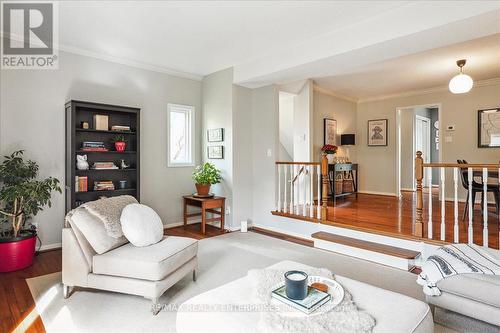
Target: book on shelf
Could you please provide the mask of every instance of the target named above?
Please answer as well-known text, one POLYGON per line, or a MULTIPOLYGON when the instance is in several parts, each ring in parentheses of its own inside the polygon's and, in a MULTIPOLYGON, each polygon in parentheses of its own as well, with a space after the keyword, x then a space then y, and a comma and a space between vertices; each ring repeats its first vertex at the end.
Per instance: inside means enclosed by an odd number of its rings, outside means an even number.
POLYGON ((306 297, 302 300, 296 300, 288 298, 286 294, 286 288, 284 284, 278 288, 272 291, 272 297, 302 312, 306 314, 309 314, 313 312, 321 306, 326 303, 332 298, 330 294, 308 286, 308 292, 306 297))
POLYGON ((94 162, 93 167, 93 169, 98 170, 107 170, 120 169, 113 163, 115 162, 94 162))
POLYGON ((88 190, 88 177, 86 176, 76 176, 75 179, 75 192, 87 192, 88 190))
POLYGON ((113 125, 115 126, 111 126, 111 130, 114 131, 131 131, 130 126, 118 125, 113 125))
POLYGON ((85 141, 83 142, 82 143, 81 150, 84 151, 108 151, 108 150, 105 145, 104 142, 98 141, 85 141))
POLYGON ((114 184, 112 181, 95 181, 94 184, 94 191, 104 191, 113 190, 115 189, 114 184))

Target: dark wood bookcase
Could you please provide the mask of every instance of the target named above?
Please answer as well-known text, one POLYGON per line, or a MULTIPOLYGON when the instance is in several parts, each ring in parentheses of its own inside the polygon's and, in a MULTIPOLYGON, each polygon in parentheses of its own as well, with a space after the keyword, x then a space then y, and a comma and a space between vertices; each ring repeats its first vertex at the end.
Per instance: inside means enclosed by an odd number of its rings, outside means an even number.
POLYGON ((126 194, 134 196, 139 200, 140 190, 140 108, 129 107, 72 100, 65 104, 66 142, 66 212, 86 202, 95 200, 103 196, 108 197, 126 194), (83 141, 102 141, 109 150, 104 152, 95 152, 81 151, 83 141), (125 169, 93 170, 92 166, 94 162, 113 162, 119 167, 122 159, 131 167, 125 169), (128 139, 125 151, 121 152, 116 151, 111 140, 116 134, 122 134, 128 139), (108 130, 96 130, 94 124, 94 115, 108 115, 108 130), (94 181, 113 181, 116 190, 102 191, 94 191, 94 181), (77 176, 88 176, 88 192, 77 192, 75 181, 77 176), (77 155, 87 155, 87 160, 90 166, 90 170, 77 170, 76 163, 77 155), (122 125, 130 127, 130 131, 111 131, 111 126, 122 125), (126 180, 128 186, 124 189, 119 189, 119 180, 126 180), (82 128, 82 122, 86 122, 90 125, 88 129, 82 128))

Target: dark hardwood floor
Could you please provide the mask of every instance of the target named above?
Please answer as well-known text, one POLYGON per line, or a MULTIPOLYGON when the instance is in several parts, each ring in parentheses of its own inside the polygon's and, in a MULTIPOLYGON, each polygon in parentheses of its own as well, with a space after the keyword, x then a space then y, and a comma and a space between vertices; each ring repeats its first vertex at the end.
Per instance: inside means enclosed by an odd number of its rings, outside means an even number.
MULTIPOLYGON (((333 202, 329 203, 327 219, 336 224, 367 229, 377 232, 396 234, 403 236, 412 236, 415 228, 415 214, 416 196, 414 192, 403 192, 401 198, 366 194, 358 194, 357 200, 353 195, 344 199, 337 200, 337 205, 333 208, 333 202)), ((499 218, 494 206, 490 204, 488 218, 489 247, 499 248, 499 218)), ((434 188, 433 193, 433 222, 432 227, 434 240, 440 240, 441 208, 438 193, 434 188)), ((450 201, 445 201, 445 241, 453 243, 454 209, 454 204, 450 201)), ((474 236, 474 243, 483 245, 483 222, 481 206, 477 203, 474 208, 474 218, 473 222, 474 236)), ((459 236, 460 242, 467 242, 468 218, 462 221, 462 216, 465 203, 459 203, 458 207, 459 219, 459 236)), ((428 210, 428 191, 424 196, 424 234, 427 238, 428 231, 427 222, 429 217, 428 210)))

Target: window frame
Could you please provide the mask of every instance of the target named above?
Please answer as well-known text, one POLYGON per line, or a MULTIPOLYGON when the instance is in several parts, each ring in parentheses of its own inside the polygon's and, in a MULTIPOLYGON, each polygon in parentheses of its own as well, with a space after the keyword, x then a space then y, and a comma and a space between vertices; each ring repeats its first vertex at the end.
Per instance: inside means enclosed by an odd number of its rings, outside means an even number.
POLYGON ((194 106, 180 104, 168 103, 167 106, 167 167, 193 167, 195 163, 195 110, 194 106), (178 163, 171 161, 170 149, 171 131, 170 122, 172 112, 182 112, 186 114, 188 119, 189 124, 186 124, 186 130, 190 132, 187 134, 188 147, 188 155, 191 161, 187 163, 186 162, 178 163))

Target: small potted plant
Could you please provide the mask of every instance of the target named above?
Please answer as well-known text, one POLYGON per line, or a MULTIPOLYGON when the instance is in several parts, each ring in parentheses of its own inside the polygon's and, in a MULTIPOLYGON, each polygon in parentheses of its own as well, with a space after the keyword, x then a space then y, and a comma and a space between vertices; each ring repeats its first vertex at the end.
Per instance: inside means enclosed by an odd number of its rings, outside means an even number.
POLYGON ((333 162, 333 155, 337 153, 338 147, 334 145, 326 144, 321 149, 324 155, 325 154, 326 154, 328 159, 328 163, 332 164, 333 162))
POLYGON ((37 233, 36 227, 29 225, 28 220, 34 216, 46 206, 51 206, 51 194, 53 190, 62 193, 58 179, 51 177, 41 180, 36 179, 38 174, 39 166, 31 160, 23 161, 23 150, 13 152, 10 156, 6 156, 0 167, 0 272, 5 272, 17 270, 30 266, 34 256, 37 233))
POLYGON ((216 168, 213 164, 209 163, 205 163, 196 167, 193 173, 193 177, 197 191, 197 195, 202 196, 208 196, 210 192, 211 185, 220 183, 222 179, 220 174, 220 170, 216 168))
POLYGON ((125 151, 127 139, 126 139, 125 135, 121 134, 118 134, 112 138, 112 142, 114 142, 115 147, 116 151, 121 152, 125 151))

